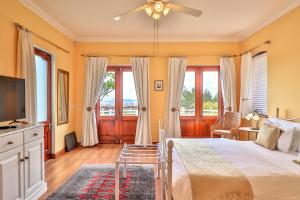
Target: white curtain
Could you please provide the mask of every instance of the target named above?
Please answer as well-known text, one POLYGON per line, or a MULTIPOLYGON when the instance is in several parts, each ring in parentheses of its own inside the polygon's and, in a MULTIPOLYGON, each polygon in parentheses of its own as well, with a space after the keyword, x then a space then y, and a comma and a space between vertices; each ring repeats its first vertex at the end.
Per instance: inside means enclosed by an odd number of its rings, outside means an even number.
POLYGON ((174 137, 178 138, 181 137, 180 121, 179 117, 180 105, 181 97, 183 89, 185 75, 187 63, 187 59, 185 58, 169 58, 168 75, 168 95, 165 119, 164 126, 164 127, 167 137, 174 137))
POLYGON ((133 71, 134 80, 137 97, 138 100, 139 110, 137 126, 135 140, 135 144, 152 144, 150 118, 150 98, 149 91, 150 93, 149 84, 149 58, 145 57, 134 57, 132 58, 131 59, 131 63, 133 71))
POLYGON ((237 111, 236 100, 236 80, 235 67, 235 63, 233 58, 225 57, 221 57, 220 60, 220 74, 222 90, 224 105, 224 111, 230 111, 234 112, 237 111))
POLYGON ((82 145, 85 147, 89 146, 93 146, 99 142, 97 131, 96 115, 95 111, 95 107, 101 93, 103 83, 106 71, 108 60, 106 57, 88 57, 86 60, 86 69, 84 93, 83 117, 83 132, 82 145))
POLYGON ((249 53, 243 55, 241 59, 241 81, 240 100, 240 107, 239 111, 241 112, 243 118, 244 117, 245 117, 251 112, 252 108, 252 55, 249 51, 249 53))
POLYGON ((21 78, 25 78, 25 105, 26 121, 30 124, 35 124, 37 121, 37 110, 36 81, 36 71, 35 56, 33 44, 32 39, 32 34, 26 30, 19 28, 18 34, 17 57, 17 76, 21 78))

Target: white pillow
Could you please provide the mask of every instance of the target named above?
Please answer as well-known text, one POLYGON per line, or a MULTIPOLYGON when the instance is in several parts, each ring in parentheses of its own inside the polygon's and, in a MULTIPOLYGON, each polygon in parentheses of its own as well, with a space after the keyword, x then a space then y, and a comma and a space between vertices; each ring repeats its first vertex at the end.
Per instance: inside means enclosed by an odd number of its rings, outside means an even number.
POLYGON ((278 140, 277 147, 277 149, 283 152, 287 152, 291 151, 292 146, 294 139, 295 131, 295 127, 290 127, 292 128, 289 128, 283 131, 282 132, 278 140))
POLYGON ((276 126, 280 127, 280 129, 285 130, 289 128, 287 127, 295 127, 294 133, 294 137, 291 149, 290 150, 291 152, 295 152, 296 151, 300 152, 300 123, 292 122, 277 118, 269 118, 268 121, 272 124, 276 126))

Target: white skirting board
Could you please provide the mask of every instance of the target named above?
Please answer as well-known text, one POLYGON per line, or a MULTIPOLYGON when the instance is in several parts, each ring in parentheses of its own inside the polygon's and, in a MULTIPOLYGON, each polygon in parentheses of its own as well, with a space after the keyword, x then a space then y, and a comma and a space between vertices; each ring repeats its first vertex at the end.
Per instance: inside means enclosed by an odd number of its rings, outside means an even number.
POLYGON ((26 200, 38 200, 47 190, 47 183, 43 183, 41 187, 25 199, 26 200))

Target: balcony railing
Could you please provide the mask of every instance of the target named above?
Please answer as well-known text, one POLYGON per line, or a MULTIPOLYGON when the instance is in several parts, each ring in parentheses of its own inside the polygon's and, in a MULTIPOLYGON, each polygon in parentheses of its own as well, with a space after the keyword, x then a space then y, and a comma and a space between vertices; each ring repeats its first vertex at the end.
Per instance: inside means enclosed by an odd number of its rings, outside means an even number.
MULTIPOLYGON (((195 116, 195 108, 189 108, 181 107, 180 110, 180 116, 195 116)), ((218 116, 218 110, 216 109, 207 109, 203 110, 203 116, 218 116)))
MULTIPOLYGON (((100 116, 115 116, 115 106, 100 106, 100 116)), ((125 106, 127 107, 123 107, 123 116, 138 116, 138 106, 125 106)))

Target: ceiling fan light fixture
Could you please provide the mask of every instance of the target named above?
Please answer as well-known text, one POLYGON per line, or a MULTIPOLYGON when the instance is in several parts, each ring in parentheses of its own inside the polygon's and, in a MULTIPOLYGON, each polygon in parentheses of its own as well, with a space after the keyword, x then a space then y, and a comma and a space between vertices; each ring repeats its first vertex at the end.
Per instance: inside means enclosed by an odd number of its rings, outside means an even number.
POLYGON ((121 17, 119 16, 112 18, 116 21, 120 21, 121 17))
POLYGON ((156 1, 158 2, 155 2, 154 6, 154 10, 159 13, 163 11, 164 10, 164 6, 162 2, 160 1, 156 1))
POLYGON ((148 6, 145 8, 146 15, 147 14, 149 16, 151 16, 153 12, 152 8, 148 6))
POLYGON ((161 16, 161 14, 156 12, 152 15, 152 18, 155 20, 159 20, 161 16))
POLYGON ((170 8, 166 7, 165 7, 163 11, 163 15, 166 16, 167 16, 170 11, 170 8))

